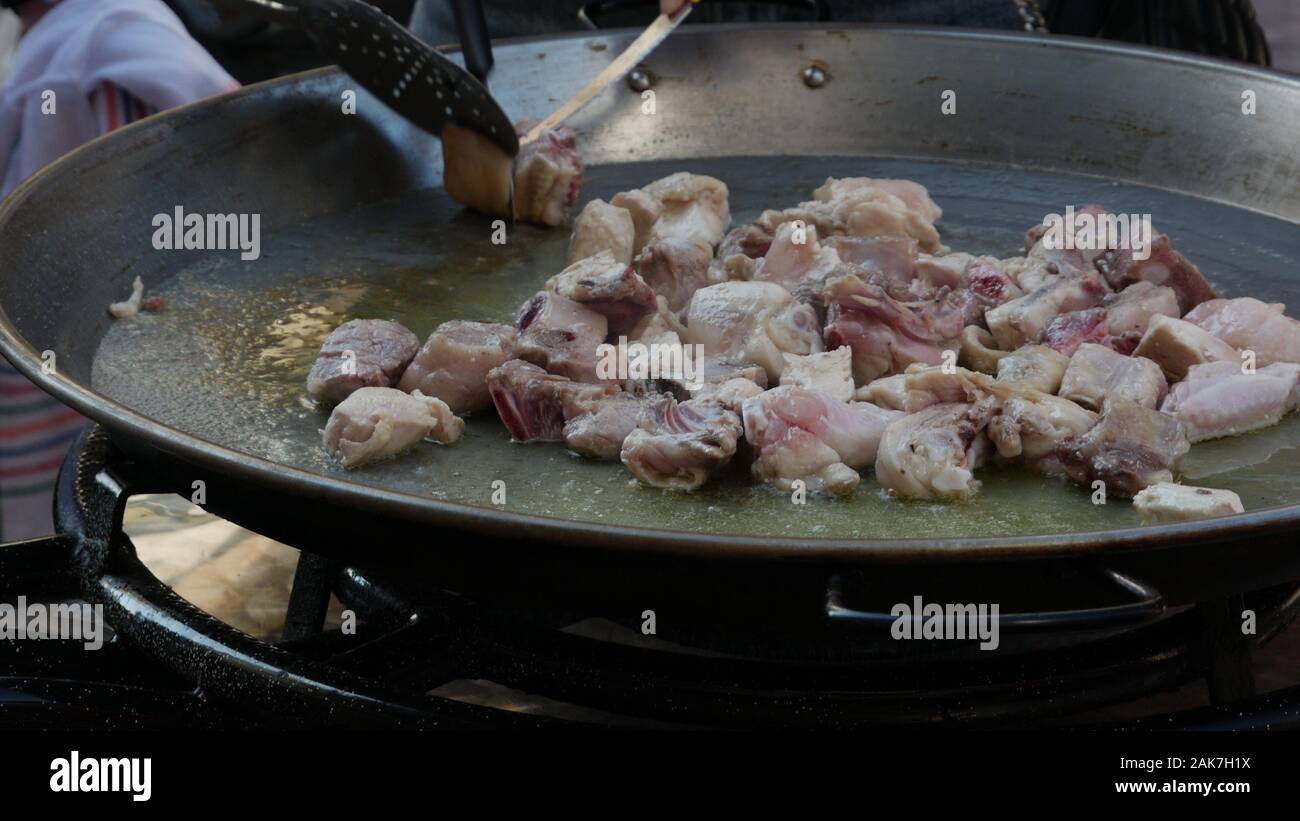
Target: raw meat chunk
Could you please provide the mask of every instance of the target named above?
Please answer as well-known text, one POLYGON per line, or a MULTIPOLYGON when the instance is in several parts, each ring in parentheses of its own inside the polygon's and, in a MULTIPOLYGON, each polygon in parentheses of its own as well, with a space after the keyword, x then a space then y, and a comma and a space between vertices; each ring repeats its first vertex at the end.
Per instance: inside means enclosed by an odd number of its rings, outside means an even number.
POLYGON ((487 372, 511 358, 517 332, 513 327, 499 324, 454 320, 441 324, 430 336, 403 373, 398 388, 409 393, 418 390, 425 395, 441 399, 455 414, 462 415, 486 409, 492 404, 485 380, 487 372))
POLYGON ((363 387, 391 387, 396 384, 420 347, 416 335, 398 323, 373 319, 357 319, 343 323, 328 335, 307 377, 307 388, 309 395, 321 402, 336 404, 342 401, 354 391, 363 387))

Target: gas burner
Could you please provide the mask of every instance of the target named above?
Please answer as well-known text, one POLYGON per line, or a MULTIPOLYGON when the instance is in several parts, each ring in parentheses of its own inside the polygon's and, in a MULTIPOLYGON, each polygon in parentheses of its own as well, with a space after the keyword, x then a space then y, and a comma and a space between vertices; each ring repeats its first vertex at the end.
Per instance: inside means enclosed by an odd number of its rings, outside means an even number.
POLYGON ((103 606, 113 636, 101 653, 86 654, 57 642, 28 643, 5 656, 0 698, 26 727, 286 727, 534 728, 579 726, 844 728, 930 726, 942 721, 963 726, 1106 726, 1119 714, 1112 708, 1205 680, 1212 704, 1198 709, 1141 715, 1128 726, 1295 726, 1300 723, 1300 683, 1256 697, 1252 659, 1257 647, 1284 633, 1300 607, 1300 586, 1278 585, 1221 600, 1166 606, 1159 592, 1115 571, 1073 578, 1074 595, 1045 610, 1036 590, 1008 599, 999 649, 980 651, 977 641, 901 642, 890 637, 888 620, 865 573, 837 574, 812 616, 805 600, 774 600, 768 611, 690 595, 664 609, 653 635, 643 634, 643 609, 604 591, 590 599, 504 586, 501 590, 452 591, 425 573, 356 567, 306 551, 301 552, 280 642, 255 640, 187 603, 143 566, 121 525, 126 496, 144 486, 98 428, 79 441, 63 467, 55 505, 61 535, 0 548, 0 601, 81 599, 103 606), (357 617, 356 633, 323 629, 332 593, 357 617), (1243 638, 1237 620, 1245 607, 1256 612, 1258 634, 1243 638))

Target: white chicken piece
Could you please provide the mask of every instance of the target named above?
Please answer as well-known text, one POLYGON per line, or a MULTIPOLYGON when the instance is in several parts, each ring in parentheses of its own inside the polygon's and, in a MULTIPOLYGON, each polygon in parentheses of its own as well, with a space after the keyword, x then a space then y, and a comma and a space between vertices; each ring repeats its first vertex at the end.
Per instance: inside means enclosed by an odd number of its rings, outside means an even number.
POLYGON ((643 279, 656 295, 665 299, 669 310, 677 311, 689 304, 691 298, 698 289, 709 285, 709 270, 712 260, 712 249, 706 243, 690 240, 670 238, 657 240, 645 246, 638 259, 638 270, 643 279))
POLYGON ((624 440, 620 456, 622 462, 638 480, 653 487, 679 491, 694 491, 731 460, 743 431, 739 415, 712 400, 694 400, 678 402, 670 397, 651 403, 643 412, 636 428, 624 440))
POLYGON ((1144 489, 1133 498, 1134 509, 1141 515, 1143 525, 1192 521, 1245 512, 1239 495, 1231 491, 1159 482, 1144 489))
POLYGON ((633 220, 635 232, 635 251, 639 252, 643 246, 662 240, 672 239, 706 244, 711 250, 721 242, 730 224, 729 193, 725 183, 712 177, 684 172, 679 172, 651 183, 636 191, 622 192, 611 199, 612 204, 627 209, 633 220))
POLYGON ((996 400, 989 397, 974 403, 948 403, 935 405, 895 420, 884 430, 875 464, 876 481, 896 495, 908 498, 966 499, 978 491, 979 484, 973 473, 985 460, 990 449, 988 440, 983 433, 996 407, 996 400))
POLYGON ((1091 410, 1101 410, 1106 402, 1115 399, 1127 399, 1147 408, 1157 408, 1169 389, 1161 368, 1151 360, 1138 356, 1124 356, 1103 345, 1089 343, 1079 346, 1062 378, 1059 395, 1091 410))
POLYGON ((1277 424, 1283 416, 1295 409, 1300 401, 1300 365, 1289 363, 1275 363, 1246 374, 1234 360, 1192 365, 1185 379, 1174 386, 1160 409, 1178 419, 1186 428, 1189 441, 1194 442, 1240 434, 1277 424))
POLYGON ((110 315, 115 319, 126 319, 134 317, 139 313, 142 304, 144 287, 141 277, 137 276, 133 280, 131 293, 127 299, 123 301, 111 303, 108 308, 110 315))
POLYGON ((618 262, 609 251, 600 251, 594 255, 575 262, 547 280, 546 288, 605 317, 607 321, 607 333, 622 334, 634 327, 648 314, 655 310, 655 294, 641 277, 625 262, 618 262))
MULTIPOLYGON (((533 142, 521 144, 514 166, 513 208, 515 219, 553 227, 562 223, 577 200, 582 184, 583 167, 577 151, 576 135, 570 128, 560 127, 553 130, 544 132, 533 142)), ((522 121, 515 126, 522 137, 532 126, 532 122, 522 121)))
POLYGON ((863 178, 829 179, 813 193, 814 199, 784 211, 766 210, 757 223, 772 230, 782 223, 798 220, 816 226, 822 238, 837 235, 864 236, 907 236, 916 240, 921 250, 932 254, 940 250, 939 235, 933 224, 942 216, 942 211, 933 201, 924 187, 912 181, 863 178))
POLYGON ((608 252, 614 260, 626 264, 632 263, 635 232, 632 217, 627 209, 612 205, 600 199, 594 199, 587 204, 575 219, 569 245, 568 258, 569 265, 601 252, 608 252))
POLYGON ((1162 316, 1154 316, 1134 352, 1134 356, 1143 356, 1157 363, 1171 381, 1182 380, 1193 365, 1219 361, 1239 361, 1237 351, 1230 345, 1197 326, 1184 320, 1162 316))
POLYGON ((805 355, 783 354, 785 365, 780 378, 780 385, 790 385, 819 391, 847 403, 853 398, 854 386, 852 371, 851 352, 847 347, 835 350, 805 355))
POLYGON ((794 222, 787 222, 777 227, 770 249, 750 275, 752 280, 778 283, 801 301, 818 306, 822 303, 822 291, 827 279, 838 271, 842 264, 839 255, 830 245, 819 243, 816 226, 802 226, 794 222))
POLYGON ((1300 322, 1284 314, 1285 305, 1276 303, 1271 304, 1252 298, 1247 297, 1232 299, 1213 299, 1198 305, 1185 315, 1184 319, 1209 332, 1237 350, 1254 352, 1257 366, 1262 367, 1278 362, 1300 363, 1300 322))
POLYGON ((651 231, 662 211, 662 207, 658 199, 642 189, 634 189, 630 191, 621 192, 613 196, 610 201, 612 205, 627 210, 633 222, 634 231, 633 254, 639 254, 650 239, 651 231))
POLYGON ((1006 355, 998 361, 996 374, 999 382, 1022 388, 1035 390, 1050 394, 1058 394, 1063 376, 1070 363, 1070 358, 1045 345, 1028 345, 1006 355))
POLYGON ((364 387, 354 391, 332 411, 323 434, 325 448, 348 469, 400 454, 426 438, 448 444, 460 439, 465 424, 440 400, 425 396, 418 391, 409 394, 397 389, 385 387, 364 387))
POLYGON ((1005 397, 987 426, 987 435, 1000 456, 1007 459, 1016 459, 1039 472, 1051 475, 1059 475, 1065 473, 1055 452, 1058 445, 1089 430, 1099 420, 1097 415, 1066 399, 1037 391, 1025 391, 1021 394, 1005 397))
POLYGON ((754 363, 762 367, 771 381, 777 381, 784 368, 783 353, 806 354, 820 352, 823 348, 819 324, 815 311, 809 306, 797 302, 791 294, 778 284, 761 282, 726 282, 696 291, 687 310, 684 342, 703 345, 706 355, 730 361, 754 363))
POLYGON ((608 333, 608 321, 604 315, 582 304, 550 291, 542 291, 523 305, 516 316, 515 326, 519 332, 514 351, 515 357, 535 364, 551 372, 576 381, 592 383, 600 381, 597 374, 598 348, 608 333))
POLYGON ((1083 310, 1100 304, 1110 291, 1102 278, 1094 273, 1081 276, 1053 278, 1037 289, 1023 296, 992 308, 985 313, 985 321, 1001 349, 1014 350, 1024 345, 1037 342, 1050 323, 1060 314, 1083 310))
POLYGON ((807 490, 849 493, 859 484, 857 469, 873 464, 885 427, 903 414, 862 402, 846 403, 822 392, 794 386, 781 386, 745 400, 742 411, 746 439, 758 455, 752 469, 755 477, 771 483, 784 492, 792 490, 794 481, 803 480, 807 490))
POLYGON ((403 372, 398 386, 400 390, 410 393, 418 390, 424 395, 440 399, 456 414, 463 415, 483 410, 492 404, 485 378, 488 372, 511 358, 517 332, 513 327, 499 324, 454 320, 439 325, 403 372))
POLYGON ((900 373, 889 376, 877 378, 855 390, 853 399, 857 401, 869 402, 883 408, 895 410, 903 410, 907 405, 907 373, 900 373))
POLYGON ((732 377, 713 382, 707 382, 698 389, 690 393, 690 399, 711 400, 739 414, 745 401, 764 392, 766 388, 748 377, 732 377))

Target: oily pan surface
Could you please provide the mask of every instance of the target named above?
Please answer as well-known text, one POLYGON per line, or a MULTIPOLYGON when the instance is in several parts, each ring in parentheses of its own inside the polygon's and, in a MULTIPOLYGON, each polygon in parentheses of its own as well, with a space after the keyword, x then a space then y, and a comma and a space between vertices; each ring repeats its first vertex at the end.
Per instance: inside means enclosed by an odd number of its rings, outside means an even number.
MULTIPOLYGON (((332 328, 351 318, 389 318, 407 325, 423 340, 439 322, 457 318, 510 322, 516 307, 563 267, 568 231, 510 226, 506 245, 493 245, 491 220, 462 210, 436 190, 262 235, 262 258, 245 264, 235 254, 219 254, 160 283, 146 282, 147 292, 167 295, 168 309, 112 325, 94 360, 92 387, 152 419, 237 451, 319 474, 449 502, 492 508, 493 481, 505 481, 506 511, 573 520, 714 534, 838 538, 969 538, 1075 532, 1129 527, 1139 522, 1126 498, 1095 506, 1087 490, 1013 468, 986 468, 978 495, 964 504, 905 501, 889 498, 867 471, 858 490, 847 499, 810 497, 805 506, 751 480, 742 466, 689 495, 641 487, 620 464, 580 459, 557 444, 516 444, 491 411, 469 419, 464 439, 449 447, 427 443, 394 460, 346 472, 326 457, 319 436, 328 415, 305 397, 304 380, 321 342, 332 328)), ((1177 248, 1198 264, 1223 296, 1250 296, 1300 307, 1300 232, 1292 223, 1176 194, 1085 177, 929 161, 781 157, 712 159, 602 166, 588 169, 582 201, 642 185, 679 169, 718 176, 730 186, 733 224, 753 219, 764 208, 795 205, 829 176, 906 177, 925 184, 945 212, 939 228, 952 249, 1003 256, 1021 253, 1023 230, 1066 205, 1100 202, 1114 211, 1153 213, 1156 229, 1170 234, 1177 248)), ((1250 435, 1194 445, 1184 464, 1185 481, 1236 491, 1248 510, 1300 502, 1300 414, 1276 427, 1250 435)))

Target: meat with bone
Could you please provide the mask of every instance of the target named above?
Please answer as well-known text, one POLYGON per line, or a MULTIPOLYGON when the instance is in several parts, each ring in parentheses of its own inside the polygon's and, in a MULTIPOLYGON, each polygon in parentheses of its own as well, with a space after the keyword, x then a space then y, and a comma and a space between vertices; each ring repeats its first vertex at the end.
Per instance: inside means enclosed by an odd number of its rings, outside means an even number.
POLYGON ((820 391, 792 386, 781 386, 746 400, 743 407, 745 437, 755 451, 757 457, 752 468, 755 477, 771 483, 783 491, 791 491, 794 481, 803 480, 808 491, 851 492, 860 481, 856 470, 873 464, 885 426, 903 414, 862 402, 848 403, 820 391))
POLYGON ((821 307, 821 295, 826 279, 841 269, 841 260, 833 248, 819 242, 816 228, 791 222, 778 226, 769 251, 751 274, 753 280, 779 284, 801 301, 817 307, 821 307))
POLYGON ((739 363, 715 357, 705 357, 698 375, 701 385, 691 385, 680 379, 663 380, 676 398, 683 400, 711 397, 729 407, 742 395, 746 398, 753 393, 752 388, 742 382, 758 387, 758 392, 767 389, 769 382, 765 369, 757 364, 739 363))
POLYGON ((823 297, 828 307, 824 338, 828 348, 849 347, 852 353, 854 379, 861 385, 882 376, 900 372, 912 363, 939 364, 944 350, 957 350, 963 325, 961 308, 946 295, 937 299, 906 303, 893 299, 878 286, 865 283, 856 276, 850 275, 829 280, 823 297))
POLYGON ((637 427, 641 413, 652 402, 663 398, 652 394, 641 394, 619 393, 585 402, 586 411, 568 419, 562 430, 563 439, 567 447, 580 455, 592 458, 618 461, 625 438, 637 427))
POLYGON ((813 192, 814 199, 782 211, 766 211, 757 221, 761 226, 773 228, 782 223, 797 220, 816 226, 821 236, 843 235, 858 236, 907 236, 916 240, 923 251, 932 252, 939 250, 939 235, 933 224, 942 216, 942 211, 930 198, 925 188, 911 181, 862 178, 831 179, 813 192))
POLYGON ((391 387, 396 384, 420 347, 419 339, 410 330, 395 322, 373 319, 354 319, 337 326, 327 337, 307 377, 307 391, 314 399, 336 405, 358 389, 365 387, 391 387))
POLYGON ((1055 454, 1066 474, 1075 481, 1086 484, 1099 480, 1104 482, 1107 492, 1131 497, 1144 488, 1162 482, 1170 482, 1190 447, 1183 424, 1173 417, 1124 399, 1114 399, 1108 402, 1099 422, 1089 430, 1058 445, 1055 454))
POLYGON ((611 385, 597 385, 578 382, 550 373, 533 364, 517 359, 508 361, 488 372, 486 382, 493 403, 499 416, 515 441, 523 442, 564 440, 564 424, 570 419, 590 411, 597 401, 619 393, 619 389, 611 385))
POLYGON ((455 414, 462 415, 486 409, 492 404, 485 380, 487 372, 511 358, 517 332, 513 327, 499 324, 455 320, 442 323, 430 336, 403 373, 398 388, 409 393, 419 390, 422 394, 442 400, 455 414))
POLYGON ((1089 343, 1079 346, 1062 378, 1059 395, 1091 410, 1101 410, 1107 402, 1119 399, 1129 400, 1147 408, 1157 408, 1168 392, 1168 384, 1159 366, 1151 360, 1138 356, 1124 356, 1104 346, 1089 343))
POLYGON ((605 316, 589 307, 551 291, 541 291, 523 305, 516 316, 515 325, 519 332, 514 353, 516 357, 538 365, 553 373, 583 382, 597 382, 596 366, 599 345, 603 343, 608 331, 608 322, 605 316))
POLYGON ((1231 491, 1166 483, 1159 483, 1143 489, 1133 499, 1134 509, 1141 515, 1143 524, 1191 521, 1245 512, 1238 494, 1231 491))
POLYGON ((780 378, 780 385, 790 385, 819 391, 844 402, 851 401, 854 391, 854 383, 852 373, 851 351, 847 348, 840 348, 835 350, 801 356, 790 354, 784 354, 785 365, 780 378))
POLYGON ((443 443, 455 442, 463 434, 464 424, 442 401, 417 392, 410 394, 388 387, 363 387, 354 391, 332 410, 323 435, 325 447, 347 469, 402 453, 427 437, 443 443))
POLYGON ((1004 397, 988 426, 988 437, 1000 456, 1009 459, 1015 459, 1040 472, 1053 475, 1065 472, 1055 452, 1058 445, 1091 429, 1098 419, 1097 415, 1066 399, 1037 391, 1025 390, 1016 395, 1004 397))
MULTIPOLYGON (((576 136, 571 129, 561 127, 542 133, 535 141, 521 145, 514 164, 514 183, 513 202, 515 218, 552 227, 559 225, 566 219, 569 209, 575 205, 582 185, 583 169, 577 150, 576 136)), ((535 124, 527 120, 516 124, 516 129, 521 136, 535 124)))
POLYGON ((1058 315, 1093 307, 1101 303, 1109 291, 1103 280, 1096 274, 1087 274, 1077 277, 1060 277, 1052 279, 1037 290, 988 310, 985 314, 985 321, 1000 347, 1006 351, 1039 341, 1047 327, 1058 315))
POLYGON ((777 380, 784 367, 783 353, 805 354, 819 352, 823 349, 817 316, 811 307, 797 302, 790 293, 777 284, 764 282, 727 282, 696 290, 687 310, 684 342, 703 345, 706 355, 733 362, 754 363, 764 368, 770 380, 777 380))
POLYGON ((897 419, 887 426, 881 440, 875 464, 877 482, 897 495, 907 498, 965 499, 973 495, 980 486, 973 473, 988 456, 989 442, 983 433, 998 404, 992 396, 973 403, 947 403, 935 405, 897 419))
POLYGON ((1194 324, 1239 350, 1254 351, 1257 366, 1264 366, 1277 362, 1300 363, 1300 322, 1284 314, 1285 306, 1277 303, 1269 304, 1253 298, 1246 297, 1233 299, 1214 299, 1199 305, 1185 315, 1184 319, 1194 324))
POLYGON ((1197 326, 1184 320, 1155 315, 1133 354, 1151 359, 1158 364, 1171 381, 1182 380, 1193 365, 1219 361, 1239 361, 1238 352, 1230 345, 1197 326))
POLYGON ((1131 354, 1154 316, 1179 317, 1178 301, 1172 289, 1139 281, 1119 293, 1106 296, 1100 307, 1060 315, 1053 320, 1044 331, 1042 341, 1064 355, 1071 356, 1080 344, 1087 342, 1105 345, 1122 354, 1131 354))
POLYGON ((1152 239, 1149 258, 1135 261, 1130 250, 1108 251, 1095 261, 1095 266, 1116 290, 1127 289, 1132 283, 1146 282, 1171 288, 1175 294, 1182 314, 1200 304, 1216 298, 1216 292, 1197 267, 1174 249, 1167 235, 1159 234, 1152 239))
POLYGON ((732 459, 743 431, 741 420, 737 413, 712 400, 690 400, 682 403, 669 397, 651 403, 643 411, 636 428, 624 439, 620 459, 636 478, 649 486, 680 491, 696 490, 732 459))
POLYGON ((633 219, 638 247, 664 239, 674 239, 704 243, 712 249, 721 242, 730 223, 729 194, 724 182, 709 176, 679 172, 644 186, 639 192, 624 192, 611 199, 614 205, 628 209, 633 219))
POLYGON ((548 279, 546 288, 606 317, 608 333, 623 333, 636 326, 644 316, 655 310, 655 294, 647 284, 627 263, 618 261, 606 250, 580 260, 548 279))
POLYGON ((984 256, 977 257, 963 252, 941 256, 921 255, 916 262, 917 277, 912 287, 920 295, 931 296, 941 288, 951 289, 962 310, 964 324, 983 326, 985 313, 992 308, 1023 296, 1024 292, 1003 270, 1002 262, 992 257, 984 256))
POLYGON ((1070 363, 1070 358, 1059 353, 1046 345, 1029 345, 1020 348, 999 360, 997 368, 997 380, 1019 388, 1035 390, 1054 395, 1059 392, 1063 376, 1070 363))
POLYGON ((1190 368, 1185 379, 1174 386, 1160 408, 1165 413, 1172 415, 1184 424, 1191 442, 1237 435, 1273 425, 1300 403, 1300 365, 1289 363, 1275 363, 1245 374, 1238 363, 1231 360, 1194 365, 1190 368))
POLYGON ((697 290, 709 284, 709 270, 712 260, 712 249, 706 244, 698 241, 670 238, 657 240, 646 245, 639 256, 638 265, 640 276, 655 294, 665 299, 670 310, 679 311, 689 303, 691 298, 697 290))
POLYGON ((632 217, 627 210, 610 204, 600 199, 594 199, 585 206, 575 219, 569 245, 568 265, 601 252, 608 252, 615 261, 630 264, 633 258, 634 232, 632 217))

